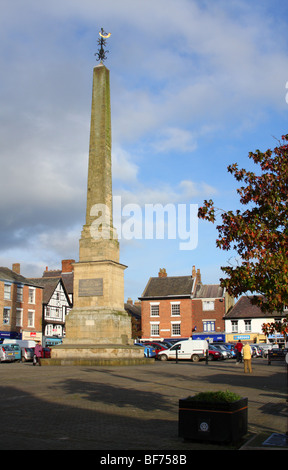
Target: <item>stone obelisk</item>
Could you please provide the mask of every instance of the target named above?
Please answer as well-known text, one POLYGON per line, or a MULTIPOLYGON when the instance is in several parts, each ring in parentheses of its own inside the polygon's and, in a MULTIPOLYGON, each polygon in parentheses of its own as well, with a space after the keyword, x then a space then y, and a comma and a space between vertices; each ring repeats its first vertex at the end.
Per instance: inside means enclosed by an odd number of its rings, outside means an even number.
POLYGON ((127 266, 119 263, 119 244, 116 232, 113 226, 112 205, 111 135, 110 78, 109 71, 101 60, 100 64, 93 68, 93 77, 91 118, 88 173, 86 219, 79 243, 79 262, 74 264, 74 280, 73 307, 66 319, 66 336, 61 346, 53 348, 52 359, 64 360, 82 364, 85 359, 89 363, 98 363, 101 359, 113 361, 114 359, 143 360, 143 349, 132 345, 132 335, 131 318, 124 309, 124 271, 127 266))
POLYGON ((113 225, 112 210, 111 138, 111 120, 109 71, 102 63, 94 68, 91 117, 88 176, 86 218, 86 223, 83 228, 79 245, 79 262, 74 264, 74 276, 73 309, 67 318, 65 343, 98 343, 128 344, 131 339, 131 320, 124 308, 124 271, 126 266, 119 263, 119 245, 113 225))

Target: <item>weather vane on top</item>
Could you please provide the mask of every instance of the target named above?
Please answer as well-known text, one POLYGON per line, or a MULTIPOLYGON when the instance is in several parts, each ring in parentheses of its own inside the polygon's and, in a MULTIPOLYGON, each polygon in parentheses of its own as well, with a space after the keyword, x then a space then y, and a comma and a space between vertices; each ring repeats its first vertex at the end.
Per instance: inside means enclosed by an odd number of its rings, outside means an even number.
POLYGON ((111 35, 111 33, 106 33, 102 27, 100 33, 99 31, 100 39, 98 39, 98 44, 100 47, 97 53, 94 54, 98 60, 102 62, 107 59, 106 54, 110 52, 108 50, 104 50, 104 47, 106 47, 106 39, 110 37, 111 35))

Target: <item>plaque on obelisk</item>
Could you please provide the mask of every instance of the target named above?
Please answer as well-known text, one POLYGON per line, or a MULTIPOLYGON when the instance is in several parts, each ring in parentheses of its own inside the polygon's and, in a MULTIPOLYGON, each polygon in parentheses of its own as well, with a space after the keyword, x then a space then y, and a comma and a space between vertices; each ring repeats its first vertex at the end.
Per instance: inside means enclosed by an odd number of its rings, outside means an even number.
POLYGON ((79 243, 79 262, 74 264, 74 280, 73 307, 66 319, 66 336, 62 346, 53 349, 52 358, 58 358, 80 356, 89 359, 121 357, 132 358, 139 358, 143 356, 142 348, 132 347, 132 337, 131 318, 124 309, 124 271, 127 267, 119 262, 119 244, 116 232, 113 226, 112 205, 111 135, 110 83, 109 70, 102 64, 106 57, 103 47, 108 36, 102 29, 98 43, 101 47, 97 55, 101 62, 93 69, 93 78, 90 137, 87 193, 86 220, 79 243))

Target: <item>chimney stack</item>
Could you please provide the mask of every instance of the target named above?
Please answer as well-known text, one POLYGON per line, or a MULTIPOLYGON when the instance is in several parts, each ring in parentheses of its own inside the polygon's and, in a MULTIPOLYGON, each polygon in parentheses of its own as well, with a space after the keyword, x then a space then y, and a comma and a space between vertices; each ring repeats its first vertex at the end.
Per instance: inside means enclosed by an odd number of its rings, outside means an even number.
POLYGON ((13 263, 12 266, 12 271, 18 274, 20 274, 20 263, 13 263))
POLYGON ((158 277, 165 278, 167 277, 166 269, 164 268, 160 268, 158 275, 158 277))
POLYGON ((74 268, 72 264, 76 262, 74 261, 76 260, 70 259, 66 260, 62 260, 62 273, 68 273, 73 272, 74 268))

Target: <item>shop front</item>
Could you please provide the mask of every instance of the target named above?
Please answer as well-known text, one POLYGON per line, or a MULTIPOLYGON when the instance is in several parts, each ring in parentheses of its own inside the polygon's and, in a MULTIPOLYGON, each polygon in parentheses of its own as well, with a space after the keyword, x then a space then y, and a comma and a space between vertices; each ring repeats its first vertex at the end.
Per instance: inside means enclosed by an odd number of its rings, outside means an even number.
POLYGON ((226 334, 224 333, 220 333, 206 332, 208 333, 202 332, 204 333, 192 333, 192 339, 195 340, 206 340, 210 343, 217 342, 225 342, 226 340, 226 334))
POLYGON ((23 330, 22 335, 22 340, 29 340, 38 341, 42 342, 42 332, 33 331, 23 330))
POLYGON ((237 343, 239 340, 243 342, 247 342, 251 344, 253 343, 257 344, 258 343, 266 343, 266 337, 264 334, 258 333, 245 333, 241 334, 233 333, 228 333, 230 334, 226 334, 226 341, 230 343, 237 343))
POLYGON ((0 342, 3 342, 4 339, 22 339, 22 337, 21 333, 14 331, 0 331, 0 342))

